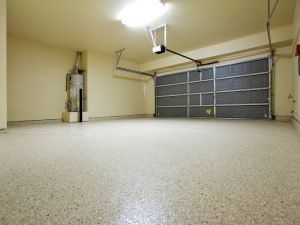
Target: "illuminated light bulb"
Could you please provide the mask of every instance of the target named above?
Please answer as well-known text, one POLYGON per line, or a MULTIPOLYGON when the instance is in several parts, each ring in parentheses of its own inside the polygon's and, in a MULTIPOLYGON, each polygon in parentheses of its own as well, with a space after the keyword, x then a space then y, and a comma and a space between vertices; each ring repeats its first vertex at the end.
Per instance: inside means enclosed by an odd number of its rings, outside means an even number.
POLYGON ((155 19, 159 17, 164 13, 166 9, 165 5, 160 2, 160 0, 136 0, 131 4, 126 7, 121 13, 120 17, 119 17, 122 23, 128 26, 135 27, 142 26, 147 24, 155 19))

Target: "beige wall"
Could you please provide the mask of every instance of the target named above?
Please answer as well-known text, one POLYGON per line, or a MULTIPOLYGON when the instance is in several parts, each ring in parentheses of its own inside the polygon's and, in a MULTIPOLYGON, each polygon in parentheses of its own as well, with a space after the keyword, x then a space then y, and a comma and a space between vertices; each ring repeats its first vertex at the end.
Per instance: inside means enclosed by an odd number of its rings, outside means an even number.
POLYGON ((6 58, 6 0, 0 0, 0 129, 6 129, 7 125, 7 85, 6 58))
POLYGON ((8 121, 40 120, 45 119, 60 119, 62 114, 65 109, 66 94, 65 89, 65 76, 71 69, 75 61, 75 52, 70 51, 30 41, 14 37, 8 37, 8 121))
POLYGON ((155 112, 155 102, 154 81, 153 79, 147 79, 147 82, 145 82, 146 89, 147 91, 144 99, 145 105, 145 114, 148 115, 153 115, 155 112))
POLYGON ((292 116, 293 104, 293 99, 288 97, 293 94, 293 78, 292 61, 293 59, 290 54, 291 50, 291 46, 283 48, 279 48, 275 50, 275 64, 273 74, 273 113, 277 116, 292 116))
MULTIPOLYGON (((61 119, 61 113, 65 110, 66 93, 65 90, 65 76, 71 69, 75 61, 75 52, 54 47, 31 41, 11 36, 8 39, 8 121, 44 120, 45 119, 61 119)), ((107 55, 91 52, 83 52, 82 67, 87 70, 87 83, 88 87, 87 92, 88 100, 87 105, 90 117, 96 117, 115 116, 145 114, 143 77, 123 72, 115 71, 115 57, 107 55)), ((126 61, 122 60, 121 64, 130 68, 137 69, 139 65, 126 61)))
MULTIPOLYGON (((294 85, 293 90, 293 94, 295 99, 294 110, 294 116, 299 122, 300 120, 300 77, 298 74, 298 57, 294 57, 295 50, 294 52, 293 50, 293 83, 294 85)), ((300 34, 299 36, 300 30, 300 1, 298 0, 296 2, 296 3, 294 19, 294 32, 293 36, 294 38, 293 49, 297 48, 296 47, 296 44, 300 44, 300 34)))
POLYGON ((80 68, 85 70, 84 75, 85 75, 84 78, 84 97, 83 95, 84 106, 83 110, 86 111, 87 111, 87 94, 88 96, 87 87, 87 75, 86 77, 87 71, 88 60, 87 57, 87 51, 83 51, 85 52, 82 52, 81 57, 81 63, 80 68))
MULTIPOLYGON (((90 117, 98 117, 115 116, 144 114, 145 110, 144 103, 144 98, 142 78, 143 77, 123 72, 115 71, 115 57, 88 51, 87 56, 87 67, 88 89, 88 109, 90 117)), ((121 60, 121 65, 136 69, 138 64, 136 64, 121 60)))

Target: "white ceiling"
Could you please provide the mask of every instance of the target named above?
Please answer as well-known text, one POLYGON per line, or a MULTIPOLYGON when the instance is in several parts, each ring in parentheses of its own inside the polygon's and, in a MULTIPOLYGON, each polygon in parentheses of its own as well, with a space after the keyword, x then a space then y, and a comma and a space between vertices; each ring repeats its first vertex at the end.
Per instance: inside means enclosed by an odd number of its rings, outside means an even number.
MULTIPOLYGON (((151 50, 152 46, 143 28, 131 28, 127 27, 117 20, 118 15, 130 0, 7 0, 8 13, 8 34, 56 46, 74 50, 89 50, 111 54, 117 49, 126 48, 124 57, 139 62, 144 62, 162 57, 152 54, 151 50)), ((267 15, 267 0, 165 0, 168 8, 166 15, 153 23, 157 25, 167 21, 168 27, 168 48, 180 52, 184 52, 260 32, 265 30, 267 15)), ((292 23, 295 0, 280 0, 272 21, 272 28, 288 25, 292 23)))

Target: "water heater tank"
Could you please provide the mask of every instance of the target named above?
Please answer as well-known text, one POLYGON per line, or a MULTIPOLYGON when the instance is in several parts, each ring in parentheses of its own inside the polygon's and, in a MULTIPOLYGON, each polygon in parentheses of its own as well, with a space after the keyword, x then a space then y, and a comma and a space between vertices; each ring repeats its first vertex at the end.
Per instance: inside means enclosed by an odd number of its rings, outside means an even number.
MULTIPOLYGON (((68 74, 67 77, 67 89, 68 97, 66 106, 68 111, 71 112, 79 112, 80 110, 80 90, 81 88, 83 94, 83 83, 84 79, 82 74, 68 74)), ((83 99, 81 104, 83 105, 83 99)))

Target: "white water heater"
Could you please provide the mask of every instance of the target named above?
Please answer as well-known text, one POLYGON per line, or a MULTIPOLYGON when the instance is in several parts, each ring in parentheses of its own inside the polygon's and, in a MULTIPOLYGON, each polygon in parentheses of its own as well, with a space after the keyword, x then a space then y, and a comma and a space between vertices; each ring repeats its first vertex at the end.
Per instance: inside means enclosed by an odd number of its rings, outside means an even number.
POLYGON ((67 77, 67 97, 66 107, 68 112, 80 112, 80 108, 81 104, 83 106, 83 90, 84 84, 83 86, 84 78, 82 74, 68 74, 67 77), (81 99, 81 103, 80 102, 81 99))
POLYGON ((77 52, 77 61, 76 65, 72 69, 71 73, 66 75, 66 87, 67 95, 66 108, 68 112, 82 112, 84 109, 84 77, 83 72, 85 71, 80 69, 80 64, 81 52, 77 52))

